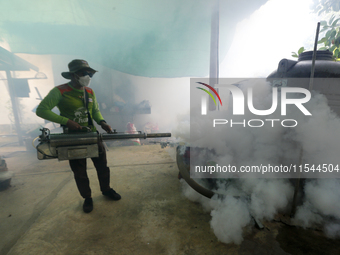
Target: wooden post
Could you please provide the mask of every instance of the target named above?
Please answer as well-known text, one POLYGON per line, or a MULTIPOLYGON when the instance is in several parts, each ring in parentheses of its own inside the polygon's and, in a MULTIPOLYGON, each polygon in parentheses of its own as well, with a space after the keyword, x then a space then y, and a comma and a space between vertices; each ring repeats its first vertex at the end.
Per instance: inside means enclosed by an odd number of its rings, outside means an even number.
MULTIPOLYGON (((213 4, 211 18, 211 31, 210 52, 210 64, 209 81, 209 85, 215 88, 215 84, 218 84, 219 70, 219 0, 215 0, 213 4)), ((209 98, 209 106, 208 108, 210 111, 217 110, 212 98, 209 98)), ((214 97, 216 98, 215 94, 214 97)))

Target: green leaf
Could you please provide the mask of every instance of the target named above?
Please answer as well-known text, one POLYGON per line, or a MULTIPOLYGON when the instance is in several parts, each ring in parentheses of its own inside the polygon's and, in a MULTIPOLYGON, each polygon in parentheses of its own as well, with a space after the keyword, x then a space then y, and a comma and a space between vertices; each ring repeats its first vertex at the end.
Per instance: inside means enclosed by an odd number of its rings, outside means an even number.
POLYGON ((317 50, 327 50, 327 47, 322 47, 317 50))
POLYGON ((299 57, 299 54, 295 52, 291 52, 293 57, 299 57))
POLYGON ((298 50, 298 54, 302 54, 300 53, 304 52, 305 49, 306 48, 302 47, 298 50))
POLYGON ((318 41, 318 44, 323 43, 328 40, 326 39, 328 38, 324 37, 318 41))
POLYGON ((322 26, 327 26, 327 22, 325 21, 321 21, 320 24, 322 26))
POLYGON ((332 27, 335 27, 337 23, 340 19, 339 17, 338 19, 334 20, 332 24, 332 27))
POLYGON ((328 26, 324 26, 320 31, 319 33, 321 33, 325 31, 330 27, 328 26))
POLYGON ((334 53, 334 50, 337 48, 334 44, 331 48, 330 46, 329 52, 330 51, 334 53))
POLYGON ((335 15, 333 14, 330 19, 329 21, 329 25, 331 25, 335 17, 335 15))
POLYGON ((331 31, 330 29, 329 32, 328 30, 326 34, 325 37, 329 38, 331 31))
POLYGON ((334 41, 334 43, 338 48, 340 44, 340 36, 338 36, 334 41))
POLYGON ((318 15, 319 17, 321 13, 322 15, 322 13, 327 11, 327 10, 324 6, 320 6, 321 9, 318 11, 318 15))
POLYGON ((333 29, 329 37, 331 38, 329 39, 334 39, 336 34, 336 31, 333 29))

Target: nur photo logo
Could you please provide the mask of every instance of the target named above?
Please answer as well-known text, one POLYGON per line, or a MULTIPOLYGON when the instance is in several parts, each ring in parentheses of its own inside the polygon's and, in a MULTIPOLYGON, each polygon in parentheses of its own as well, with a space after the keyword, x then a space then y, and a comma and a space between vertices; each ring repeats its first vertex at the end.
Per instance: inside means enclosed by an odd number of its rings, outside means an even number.
MULTIPOLYGON (((207 93, 213 101, 217 110, 218 102, 222 107, 222 98, 223 100, 224 106, 220 112, 222 117, 226 111, 229 111, 228 107, 230 98, 232 98, 232 116, 245 116, 245 108, 246 106, 251 114, 258 116, 269 116, 277 110, 279 103, 281 109, 280 116, 287 116, 287 106, 292 105, 306 116, 310 116, 312 115, 303 104, 307 103, 311 98, 311 94, 309 90, 299 87, 281 87, 279 92, 277 87, 271 87, 270 90, 271 104, 269 108, 265 109, 256 109, 254 105, 255 100, 253 90, 255 90, 257 86, 250 86, 244 91, 234 83, 235 84, 215 84, 214 87, 202 82, 195 82, 206 87, 207 89, 199 87, 195 87, 207 93), (291 96, 293 95, 298 95, 297 97, 291 96), (218 89, 219 93, 215 90, 218 89)), ((245 118, 242 122, 236 122, 231 119, 229 120, 221 118, 221 119, 213 119, 213 128, 217 125, 224 125, 230 123, 230 126, 241 125, 245 127, 247 123, 249 127, 259 127, 263 126, 265 122, 270 122, 272 127, 274 127, 274 122, 281 122, 282 127, 295 127, 299 123, 294 119, 262 119, 264 118, 246 120, 245 118), (287 122, 294 122, 288 126, 287 122)), ((201 115, 207 115, 208 96, 204 93, 201 98, 201 115)), ((255 98, 261 101, 261 98, 255 98)), ((228 80, 229 79, 224 79, 223 81, 228 80)))

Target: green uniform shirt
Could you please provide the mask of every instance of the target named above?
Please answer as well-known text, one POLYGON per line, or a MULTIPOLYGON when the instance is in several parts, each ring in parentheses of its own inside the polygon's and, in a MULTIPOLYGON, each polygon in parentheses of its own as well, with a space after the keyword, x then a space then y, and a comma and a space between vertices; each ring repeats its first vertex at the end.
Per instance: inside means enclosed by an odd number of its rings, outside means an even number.
MULTIPOLYGON (((47 120, 64 125, 66 125, 68 118, 78 123, 82 126, 88 126, 88 117, 86 108, 84 102, 84 90, 76 89, 69 84, 71 83, 67 83, 53 88, 45 98, 41 102, 37 108, 36 113, 38 116, 47 120), (61 115, 58 115, 51 110, 56 106, 59 110, 61 115)), ((88 93, 89 100, 88 107, 90 114, 91 118, 99 124, 104 119, 101 114, 96 99, 94 91, 90 88, 86 87, 85 88, 88 93)), ((96 131, 96 127, 92 127, 92 131, 96 131)))

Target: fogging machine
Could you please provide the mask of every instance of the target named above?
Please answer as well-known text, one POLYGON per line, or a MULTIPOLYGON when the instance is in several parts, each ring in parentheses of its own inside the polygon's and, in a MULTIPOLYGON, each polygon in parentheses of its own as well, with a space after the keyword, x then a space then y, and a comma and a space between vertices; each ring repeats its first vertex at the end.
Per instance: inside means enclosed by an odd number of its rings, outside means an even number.
POLYGON ((59 158, 59 161, 64 160, 88 158, 99 157, 99 151, 98 142, 100 141, 122 139, 138 139, 171 137, 171 133, 143 133, 137 130, 136 134, 124 133, 117 132, 114 129, 112 133, 104 133, 102 134, 88 130, 86 132, 72 133, 51 133, 48 128, 39 129, 43 132, 39 137, 39 143, 36 147, 37 151, 37 156, 39 160, 59 158))

